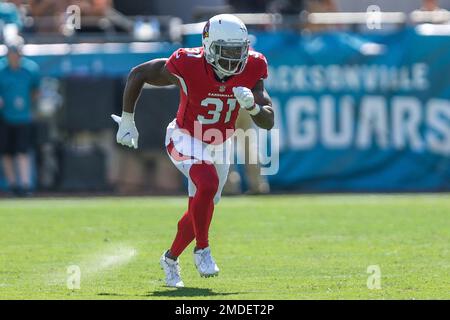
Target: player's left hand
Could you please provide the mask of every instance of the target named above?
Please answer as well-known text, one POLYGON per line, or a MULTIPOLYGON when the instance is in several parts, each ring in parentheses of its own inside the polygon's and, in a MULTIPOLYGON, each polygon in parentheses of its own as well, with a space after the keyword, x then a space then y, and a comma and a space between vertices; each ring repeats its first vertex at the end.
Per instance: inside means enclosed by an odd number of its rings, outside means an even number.
POLYGON ((254 97, 252 92, 249 88, 243 87, 233 87, 232 90, 240 106, 248 110, 253 108, 255 104, 254 97))

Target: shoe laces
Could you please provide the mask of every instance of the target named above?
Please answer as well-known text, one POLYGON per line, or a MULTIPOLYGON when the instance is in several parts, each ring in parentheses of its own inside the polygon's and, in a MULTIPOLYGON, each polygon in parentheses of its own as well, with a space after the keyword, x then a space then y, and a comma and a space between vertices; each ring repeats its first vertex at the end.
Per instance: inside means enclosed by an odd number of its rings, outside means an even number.
POLYGON ((167 263, 169 266, 169 275, 170 279, 180 278, 181 270, 181 268, 178 262, 176 260, 175 263, 167 263))
POLYGON ((206 250, 200 253, 202 259, 201 260, 201 264, 206 267, 213 265, 215 263, 210 253, 210 251, 206 251, 206 250))

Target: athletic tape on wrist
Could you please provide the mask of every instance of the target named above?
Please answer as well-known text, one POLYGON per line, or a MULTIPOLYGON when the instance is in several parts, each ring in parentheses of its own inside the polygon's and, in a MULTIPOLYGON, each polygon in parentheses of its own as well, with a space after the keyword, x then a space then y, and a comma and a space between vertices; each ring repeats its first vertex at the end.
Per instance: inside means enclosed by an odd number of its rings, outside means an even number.
POLYGON ((250 110, 248 110, 249 114, 253 116, 257 115, 261 110, 261 107, 257 104, 255 104, 254 108, 250 110))
POLYGON ((123 111, 122 114, 122 120, 127 121, 134 121, 134 113, 131 113, 123 111))

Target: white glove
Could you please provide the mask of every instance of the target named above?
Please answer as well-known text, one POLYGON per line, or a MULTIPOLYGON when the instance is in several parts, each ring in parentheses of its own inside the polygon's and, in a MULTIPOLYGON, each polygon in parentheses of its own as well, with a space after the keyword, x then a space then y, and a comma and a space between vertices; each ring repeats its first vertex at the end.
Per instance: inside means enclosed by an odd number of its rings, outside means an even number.
POLYGON ((252 92, 249 88, 243 87, 233 87, 232 90, 240 106, 248 110, 252 108, 255 104, 254 97, 252 92))
POLYGON ((139 134, 135 125, 133 113, 122 112, 122 117, 112 114, 111 116, 113 120, 119 124, 118 133, 117 131, 116 140, 119 145, 120 144, 137 149, 138 147, 138 142, 139 134))

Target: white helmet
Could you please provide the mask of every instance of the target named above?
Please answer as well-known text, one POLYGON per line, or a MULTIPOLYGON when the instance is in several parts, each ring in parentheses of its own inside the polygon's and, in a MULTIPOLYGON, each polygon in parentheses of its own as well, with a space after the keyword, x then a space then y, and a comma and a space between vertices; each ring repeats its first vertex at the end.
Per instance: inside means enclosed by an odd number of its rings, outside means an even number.
POLYGON ((207 22, 204 28, 202 36, 202 41, 207 62, 211 64, 218 72, 226 76, 236 75, 242 72, 247 62, 249 47, 248 33, 245 24, 238 18, 230 14, 221 14, 213 17, 207 22))

